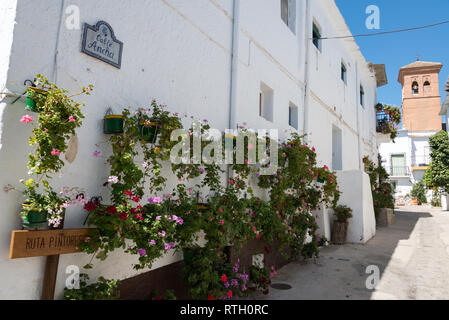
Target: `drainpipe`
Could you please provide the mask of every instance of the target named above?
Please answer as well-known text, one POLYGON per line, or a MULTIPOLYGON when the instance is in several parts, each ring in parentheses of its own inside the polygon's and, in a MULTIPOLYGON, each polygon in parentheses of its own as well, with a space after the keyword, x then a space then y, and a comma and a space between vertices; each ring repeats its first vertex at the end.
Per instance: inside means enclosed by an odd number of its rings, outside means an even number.
POLYGON ((59 18, 58 27, 56 35, 55 51, 54 60, 53 70, 52 74, 53 78, 53 81, 56 85, 58 78, 57 80, 58 65, 59 45, 61 29, 62 28, 65 3, 65 0, 61 0, 60 13, 59 18))
MULTIPOLYGON (((231 69, 230 97, 229 120, 229 129, 236 129, 237 127, 236 111, 237 107, 237 92, 238 70, 239 56, 238 58, 239 48, 240 14, 240 0, 233 0, 233 15, 232 46, 231 69)), ((227 184, 229 184, 229 180, 231 175, 231 171, 230 166, 227 166, 227 184)))
POLYGON ((239 40, 240 21, 239 17, 240 13, 240 4, 239 0, 234 0, 233 5, 233 24, 232 47, 231 77, 230 94, 230 102, 229 125, 229 129, 236 129, 237 127, 236 113, 237 95, 238 66, 239 40))
POLYGON ((359 101, 360 97, 359 96, 360 92, 358 68, 358 62, 355 63, 356 81, 356 101, 355 105, 356 107, 357 123, 358 143, 358 154, 359 166, 359 170, 362 170, 362 147, 361 149, 362 141, 362 134, 360 131, 360 120, 359 101))
POLYGON ((304 40, 305 38, 305 57, 304 61, 305 65, 304 72, 305 72, 304 81, 304 107, 303 128, 304 136, 305 134, 304 140, 306 143, 310 141, 308 136, 309 130, 309 111, 310 91, 310 87, 309 83, 310 79, 310 44, 311 38, 310 40, 312 22, 311 21, 311 15, 310 0, 306 0, 305 21, 306 25, 304 29, 305 31, 304 40))

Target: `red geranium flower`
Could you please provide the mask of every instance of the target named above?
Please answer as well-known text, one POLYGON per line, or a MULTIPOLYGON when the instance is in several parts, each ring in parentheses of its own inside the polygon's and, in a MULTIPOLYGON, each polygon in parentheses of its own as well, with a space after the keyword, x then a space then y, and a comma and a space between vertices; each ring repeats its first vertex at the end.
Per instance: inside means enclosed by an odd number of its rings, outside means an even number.
POLYGON ((161 296, 157 296, 156 295, 155 300, 161 300, 164 298, 161 296))
POLYGON ((141 199, 139 198, 141 197, 135 196, 132 198, 133 201, 137 203, 140 202, 141 199))
POLYGON ((119 218, 122 220, 127 220, 128 216, 128 214, 124 212, 122 212, 119 214, 119 218))
POLYGON ((92 211, 96 209, 96 207, 95 203, 94 203, 91 201, 87 202, 84 206, 84 209, 88 211, 92 211))
POLYGON ((213 294, 209 294, 208 296, 208 300, 214 300, 214 295, 213 294))
POLYGON ((117 208, 114 206, 109 206, 106 210, 109 214, 114 215, 117 213, 117 208))
POLYGON ((227 297, 230 298, 232 297, 232 290, 229 290, 227 294, 227 297))
POLYGON ((220 280, 224 283, 227 282, 227 278, 226 274, 223 274, 220 280))
POLYGON ((132 195, 132 191, 128 190, 124 192, 124 194, 131 197, 132 195))

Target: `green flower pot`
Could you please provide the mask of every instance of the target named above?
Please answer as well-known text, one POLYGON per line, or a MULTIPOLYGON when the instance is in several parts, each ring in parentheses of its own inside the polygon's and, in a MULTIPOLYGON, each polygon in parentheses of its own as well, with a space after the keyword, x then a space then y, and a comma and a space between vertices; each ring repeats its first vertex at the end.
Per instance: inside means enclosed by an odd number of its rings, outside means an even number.
POLYGON ((141 124, 139 127, 140 132, 142 139, 146 142, 151 143, 155 143, 157 138, 159 126, 160 125, 156 122, 150 122, 147 124, 141 124))
POLYGON ((47 219, 47 212, 43 212, 41 211, 35 210, 28 204, 22 204, 23 208, 25 212, 27 212, 26 216, 22 218, 22 224, 25 229, 42 230, 46 229, 48 228, 47 219))
MULTIPOLYGON (((29 91, 27 98, 26 105, 25 109, 30 111, 33 112, 38 113, 39 111, 38 106, 37 108, 36 101, 31 97, 31 93, 29 91)), ((32 90, 36 93, 44 95, 47 95, 47 91, 33 87, 28 88, 32 90)))
POLYGON ((107 134, 118 134, 123 133, 124 120, 123 116, 119 115, 106 115, 104 118, 104 133, 107 134))
POLYGON ((197 207, 198 211, 203 212, 203 213, 208 211, 209 210, 209 206, 207 204, 199 203, 198 202, 197 207))

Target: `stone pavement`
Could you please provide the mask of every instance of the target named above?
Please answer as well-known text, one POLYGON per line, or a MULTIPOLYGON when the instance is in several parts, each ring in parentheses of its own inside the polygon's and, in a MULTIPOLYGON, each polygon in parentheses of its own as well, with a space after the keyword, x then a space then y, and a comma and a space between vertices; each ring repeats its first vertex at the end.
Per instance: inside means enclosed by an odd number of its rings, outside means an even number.
POLYGON ((449 299, 449 213, 440 209, 424 206, 402 207, 396 209, 396 223, 390 227, 377 229, 376 236, 364 245, 352 244, 341 246, 330 246, 322 249, 320 257, 316 262, 293 262, 279 270, 277 275, 272 280, 273 284, 289 284, 292 288, 288 290, 280 290, 271 288, 268 296, 260 294, 254 295, 254 299, 291 300, 314 299, 360 300, 377 299, 449 299), (370 275, 366 273, 367 267, 372 265, 377 266, 380 272, 380 280, 375 290, 368 290, 365 283, 370 275))

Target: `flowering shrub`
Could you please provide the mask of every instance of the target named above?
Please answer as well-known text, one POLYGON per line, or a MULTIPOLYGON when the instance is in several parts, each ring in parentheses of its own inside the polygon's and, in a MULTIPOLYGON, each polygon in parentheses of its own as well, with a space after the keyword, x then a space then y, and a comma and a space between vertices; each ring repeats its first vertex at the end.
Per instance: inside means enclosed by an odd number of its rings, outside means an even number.
POLYGON ((248 289, 248 285, 249 275, 240 271, 240 267, 238 262, 234 265, 224 262, 223 252, 219 250, 208 249, 206 250, 198 247, 191 250, 192 258, 185 266, 184 271, 184 277, 190 289, 190 293, 193 299, 207 300, 226 300, 236 296, 240 296, 246 294, 248 289))
POLYGON ((379 104, 376 105, 377 119, 377 132, 385 134, 390 134, 390 138, 394 140, 397 136, 398 127, 401 121, 401 113, 398 107, 387 105, 379 104))
MULTIPOLYGON (((194 299, 225 299, 246 294, 249 284, 266 292, 268 282, 261 283, 265 275, 273 275, 275 271, 267 269, 253 270, 253 280, 236 266, 229 265, 230 258, 225 253, 227 247, 232 246, 236 253, 248 242, 255 239, 262 239, 270 244, 275 241, 280 244, 281 252, 286 258, 294 258, 300 255, 308 258, 318 255, 321 238, 317 232, 318 227, 312 212, 322 206, 330 206, 338 201, 339 193, 335 174, 326 167, 317 167, 315 149, 303 144, 301 136, 295 134, 285 143, 278 143, 277 154, 279 161, 278 170, 271 176, 261 176, 250 155, 250 143, 242 155, 233 149, 234 164, 239 156, 243 163, 231 165, 233 175, 229 176, 226 186, 222 185, 222 168, 217 164, 195 164, 195 160, 189 163, 172 164, 171 170, 179 179, 177 187, 169 194, 142 200, 148 178, 150 192, 161 191, 165 186, 166 178, 161 173, 164 162, 168 160, 170 151, 177 141, 170 141, 171 131, 182 127, 178 114, 170 114, 153 101, 152 110, 140 109, 132 115, 128 108, 123 111, 124 129, 122 134, 111 137, 113 153, 109 158, 111 173, 105 185, 111 188, 111 202, 105 205, 99 201, 90 201, 84 206, 89 215, 89 225, 94 227, 88 240, 80 245, 84 252, 90 253, 103 260, 115 249, 120 248, 139 257, 136 269, 151 267, 153 262, 171 250, 181 250, 191 257, 185 267, 185 278, 194 299), (138 127, 149 122, 160 124, 158 138, 153 145, 144 142, 138 127), (255 196, 250 185, 255 183, 269 192, 270 200, 265 201, 255 196), (198 190, 213 190, 206 201, 199 201, 198 190), (135 159, 140 155, 140 145, 145 163, 139 165, 135 159), (304 244, 308 235, 313 240, 310 244, 304 244)), ((191 137, 197 135, 206 136, 210 128, 207 121, 194 123, 187 133, 191 137)), ((215 152, 224 151, 226 147, 224 138, 220 147, 211 153, 212 157, 216 156, 215 152)), ((191 138, 188 153, 193 156, 195 147, 191 138)), ((209 141, 202 140, 199 150, 204 151, 209 141)), ((246 129, 240 128, 240 133, 245 133, 246 129)))
POLYGON ((96 226, 90 233, 90 238, 85 242, 80 244, 80 248, 87 253, 94 253, 98 259, 103 260, 107 259, 108 253, 118 248, 123 248, 127 252, 139 256, 139 263, 134 266, 137 270, 147 267, 151 267, 154 260, 160 257, 165 253, 175 248, 174 237, 176 226, 184 224, 182 218, 176 216, 169 213, 168 208, 168 202, 163 202, 158 198, 150 198, 145 206, 140 205, 141 199, 129 190, 124 192, 126 199, 122 204, 116 205, 104 205, 98 202, 89 201, 84 207, 89 213, 89 226, 96 226))
POLYGON ((388 182, 389 176, 385 169, 381 166, 378 166, 366 156, 362 159, 365 166, 365 172, 369 175, 371 184, 372 193, 374 209, 377 216, 381 208, 390 208, 394 209, 394 189, 392 185, 388 182))
MULTIPOLYGON (((56 193, 49 184, 50 174, 54 174, 60 171, 65 164, 59 156, 67 150, 70 137, 75 134, 75 130, 81 126, 84 116, 80 110, 81 104, 73 100, 74 97, 82 94, 89 95, 92 90, 93 86, 83 87, 80 93, 73 95, 68 95, 68 91, 49 82, 47 78, 38 74, 34 84, 41 88, 28 88, 28 97, 35 102, 38 114, 36 124, 29 139, 29 145, 35 149, 28 156, 28 175, 36 175, 35 179, 31 178, 25 181, 21 181, 25 186, 23 193, 26 197, 24 209, 21 213, 22 220, 26 218, 30 212, 38 212, 46 215, 49 226, 56 228, 61 227, 65 213, 65 209, 79 200, 70 194, 77 190, 64 187, 62 192, 56 193), (43 186, 43 191, 38 190, 43 186)), ((36 117, 25 115, 20 121, 26 124, 33 124, 36 117)), ((7 186, 8 190, 16 188, 7 186)))
MULTIPOLYGON (((44 76, 38 74, 36 77, 36 85, 41 86, 46 92, 46 94, 41 94, 31 89, 27 90, 31 98, 36 101, 36 105, 39 112, 37 120, 37 126, 33 129, 33 133, 29 140, 30 146, 35 146, 35 152, 29 155, 29 159, 28 166, 31 172, 38 174, 42 174, 58 172, 65 163, 58 157, 67 150, 67 142, 71 135, 75 134, 75 129, 81 127, 84 116, 80 110, 81 104, 73 100, 75 96, 83 94, 89 95, 93 86, 83 87, 81 92, 77 94, 69 96, 67 90, 58 87, 54 84, 50 83, 44 76)), ((21 121, 25 123, 29 123, 33 121, 33 117, 28 115, 23 117, 21 121)))

